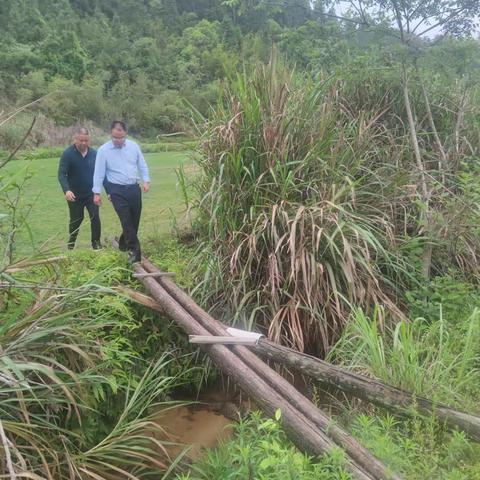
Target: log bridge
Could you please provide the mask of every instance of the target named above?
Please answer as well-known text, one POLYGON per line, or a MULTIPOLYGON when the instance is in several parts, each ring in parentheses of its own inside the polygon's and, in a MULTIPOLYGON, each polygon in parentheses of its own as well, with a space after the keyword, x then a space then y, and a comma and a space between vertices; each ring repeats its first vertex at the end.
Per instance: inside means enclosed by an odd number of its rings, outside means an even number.
POLYGON ((235 338, 228 333, 227 328, 195 303, 193 299, 172 280, 172 274, 162 272, 144 256, 142 262, 133 265, 134 275, 144 286, 149 296, 132 291, 126 292, 132 299, 170 318, 190 336, 196 336, 202 349, 207 353, 218 368, 232 379, 268 416, 273 417, 277 410, 281 410, 282 426, 299 449, 312 455, 322 455, 337 447, 343 449, 346 455, 346 466, 355 480, 401 480, 401 476, 383 464, 324 412, 303 395, 282 376, 269 366, 265 361, 272 361, 300 372, 316 380, 325 386, 332 387, 401 415, 434 415, 450 428, 464 431, 473 440, 480 441, 480 418, 442 405, 437 405, 428 400, 370 378, 355 374, 316 358, 274 343, 265 338, 259 338, 256 342, 227 340, 223 337, 235 338), (210 343, 205 337, 213 338, 210 343))

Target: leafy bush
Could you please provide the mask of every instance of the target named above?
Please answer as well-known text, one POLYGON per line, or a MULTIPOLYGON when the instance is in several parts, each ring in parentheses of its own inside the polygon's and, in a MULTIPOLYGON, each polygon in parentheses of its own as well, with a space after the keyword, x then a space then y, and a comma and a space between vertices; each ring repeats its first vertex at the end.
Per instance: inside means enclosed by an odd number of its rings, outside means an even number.
POLYGON ((262 480, 347 480, 351 478, 350 474, 344 467, 344 457, 341 450, 335 451, 318 459, 309 457, 296 449, 287 439, 278 422, 272 419, 264 419, 257 413, 252 413, 249 418, 240 421, 235 427, 235 439, 220 445, 217 449, 207 452, 204 458, 192 468, 192 473, 177 478, 181 480, 244 480, 248 478, 262 480))
POLYGON ((465 276, 453 270, 451 275, 438 276, 427 282, 423 282, 416 290, 407 292, 406 295, 411 318, 422 317, 430 321, 436 320, 440 315, 453 326, 456 325, 461 326, 465 318, 467 318, 474 308, 480 308, 480 296, 476 285, 465 280, 465 276))
MULTIPOLYGON (((140 143, 143 153, 172 152, 192 150, 196 142, 189 140, 181 143, 174 142, 140 143)), ((23 160, 37 160, 55 158, 60 158, 67 145, 63 146, 55 147, 38 147, 34 149, 23 151, 16 156, 23 160)), ((1 151, 0 153, 0 159, 1 157, 1 151)))
POLYGON ((190 140, 171 142, 162 141, 155 143, 140 143, 143 153, 171 152, 192 150, 195 146, 197 142, 190 140))
POLYGON ((59 147, 40 147, 30 150, 22 152, 18 155, 20 159, 25 160, 37 160, 55 158, 60 158, 67 145, 59 147))

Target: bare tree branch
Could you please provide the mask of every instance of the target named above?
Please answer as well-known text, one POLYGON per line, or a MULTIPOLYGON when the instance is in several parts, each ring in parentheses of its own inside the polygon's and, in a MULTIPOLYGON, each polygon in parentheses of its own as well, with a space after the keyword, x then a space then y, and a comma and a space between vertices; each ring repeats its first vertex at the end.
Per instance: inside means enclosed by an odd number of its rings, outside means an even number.
POLYGON ((36 117, 35 115, 30 126, 26 133, 22 139, 19 143, 9 155, 0 165, 0 169, 4 167, 15 155, 18 151, 23 145, 30 134, 36 122, 36 117))
MULTIPOLYGON (((464 7, 462 8, 452 12, 448 17, 439 21, 435 24, 429 27, 416 35, 420 37, 440 26, 444 25, 450 21, 452 19, 467 9, 464 7)), ((422 24, 418 24, 416 28, 420 25, 422 24)), ((414 31, 411 33, 415 33, 415 29, 414 31)))
POLYGON ((39 98, 27 104, 22 106, 11 112, 5 114, 1 111, 0 118, 0 127, 7 123, 9 121, 17 115, 23 111, 36 104, 37 104, 54 93, 56 93, 57 92, 52 92, 39 98), (1 117, 5 115, 8 117, 4 118, 1 117))

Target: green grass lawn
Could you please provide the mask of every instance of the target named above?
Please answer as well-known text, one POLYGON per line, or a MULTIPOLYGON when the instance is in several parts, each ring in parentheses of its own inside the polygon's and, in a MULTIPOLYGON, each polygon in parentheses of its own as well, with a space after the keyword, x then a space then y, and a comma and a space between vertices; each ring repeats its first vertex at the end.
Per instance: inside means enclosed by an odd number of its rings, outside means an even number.
MULTIPOLYGON (((36 248, 44 244, 47 249, 55 252, 65 249, 68 233, 68 208, 64 196, 57 179, 58 158, 46 159, 48 160, 12 161, 6 168, 7 172, 13 173, 27 166, 33 176, 28 182, 23 200, 26 204, 33 202, 33 206, 28 222, 36 248)), ((155 233, 165 234, 171 230, 174 219, 179 217, 184 209, 183 198, 178 186, 175 170, 182 164, 187 165, 192 164, 188 151, 145 154, 151 176, 151 191, 143 196, 143 209, 140 230, 140 238, 155 233)), ((100 210, 102 225, 102 238, 105 243, 121 232, 120 223, 110 202, 102 195, 103 204, 100 210)), ((90 226, 87 212, 85 211, 86 218, 82 224, 76 247, 90 248, 90 226)), ((23 255, 31 252, 31 243, 27 232, 22 232, 18 240, 18 254, 23 255)))

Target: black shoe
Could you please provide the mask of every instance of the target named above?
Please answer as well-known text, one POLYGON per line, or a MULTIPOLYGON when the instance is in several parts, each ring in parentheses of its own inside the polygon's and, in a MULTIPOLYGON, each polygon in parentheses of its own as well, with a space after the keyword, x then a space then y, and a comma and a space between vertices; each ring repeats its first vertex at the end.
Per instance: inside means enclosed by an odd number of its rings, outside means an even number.
POLYGON ((120 251, 125 252, 127 251, 127 247, 126 246, 121 240, 123 238, 122 235, 119 239, 119 237, 115 237, 116 242, 118 243, 118 247, 120 251))
POLYGON ((128 259, 128 263, 131 265, 135 263, 141 262, 141 256, 140 254, 136 252, 132 252, 129 256, 128 259))
POLYGON ((92 243, 92 246, 93 250, 102 250, 103 248, 102 244, 99 241, 97 242, 92 243))

